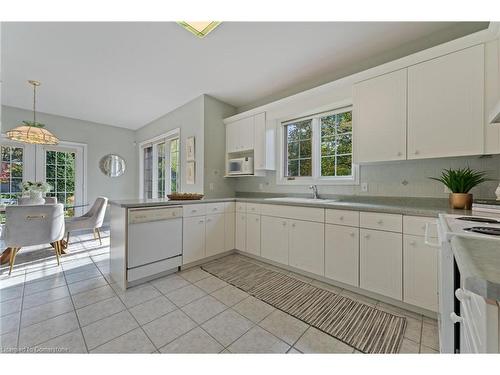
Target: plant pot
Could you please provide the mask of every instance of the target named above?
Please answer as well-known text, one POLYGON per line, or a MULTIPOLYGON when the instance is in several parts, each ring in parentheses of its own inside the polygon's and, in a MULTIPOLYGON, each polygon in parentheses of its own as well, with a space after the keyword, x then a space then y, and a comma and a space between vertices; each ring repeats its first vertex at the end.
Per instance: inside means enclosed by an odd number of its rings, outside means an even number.
POLYGON ((45 199, 43 197, 43 193, 40 191, 30 191, 29 194, 29 198, 30 199, 26 200, 25 204, 30 205, 41 205, 45 203, 45 199))
POLYGON ((469 210, 472 209, 473 194, 463 193, 450 193, 449 196, 449 201, 451 208, 458 209, 465 209, 469 210))

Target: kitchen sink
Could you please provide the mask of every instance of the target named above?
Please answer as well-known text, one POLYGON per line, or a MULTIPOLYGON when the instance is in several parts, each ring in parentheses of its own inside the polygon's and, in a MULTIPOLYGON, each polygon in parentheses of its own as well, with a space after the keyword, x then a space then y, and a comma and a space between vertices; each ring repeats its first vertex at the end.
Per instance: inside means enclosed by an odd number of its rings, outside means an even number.
POLYGON ((283 202, 298 203, 305 203, 314 204, 312 203, 326 204, 336 202, 339 200, 335 199, 326 199, 316 198, 318 199, 310 198, 309 198, 287 197, 280 197, 276 198, 266 198, 266 200, 271 201, 283 202))

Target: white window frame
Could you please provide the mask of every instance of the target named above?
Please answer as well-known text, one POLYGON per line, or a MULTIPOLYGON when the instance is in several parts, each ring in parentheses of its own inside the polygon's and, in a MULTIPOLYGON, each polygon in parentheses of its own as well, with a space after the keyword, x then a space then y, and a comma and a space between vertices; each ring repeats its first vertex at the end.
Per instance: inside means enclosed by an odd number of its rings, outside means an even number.
MULTIPOLYGON (((353 110, 353 105, 348 105, 337 108, 333 110, 319 112, 312 114, 280 122, 278 125, 278 150, 279 156, 278 158, 277 185, 308 185, 312 184, 321 185, 359 185, 359 165, 352 163, 352 176, 321 176, 321 135, 320 122, 319 118, 324 116, 341 113, 353 110), (312 176, 298 176, 291 179, 285 176, 285 162, 287 158, 286 140, 285 126, 291 123, 309 119, 313 119, 312 124, 312 156, 312 176)), ((353 143, 353 153, 354 151, 354 141, 353 143)))
MULTIPOLYGON (((77 175, 75 182, 75 186, 80 186, 82 190, 78 201, 74 202, 77 207, 88 203, 87 200, 87 144, 83 143, 65 141, 61 141, 55 146, 47 146, 30 144, 9 140, 5 134, 1 134, 0 143, 5 145, 19 147, 23 148, 23 182, 28 181, 45 181, 45 170, 44 151, 45 147, 57 150, 77 152, 82 164, 77 163, 75 171, 77 175)), ((75 216, 83 214, 86 208, 79 207, 75 209, 75 216)))
MULTIPOLYGON (((165 156, 165 165, 167 166, 165 183, 170 180, 171 173, 170 168, 170 141, 180 137, 180 128, 176 128, 168 132, 139 143, 139 195, 139 199, 144 199, 144 156, 143 149, 150 146, 153 146, 153 161, 152 174, 153 184, 152 199, 156 199, 158 194, 158 144, 165 142, 167 152, 165 156)), ((179 144, 179 164, 180 162, 181 152, 180 141, 179 144)), ((178 172, 178 182, 179 180, 180 171, 178 172)), ((170 192, 169 190, 165 189, 166 191, 170 192)))

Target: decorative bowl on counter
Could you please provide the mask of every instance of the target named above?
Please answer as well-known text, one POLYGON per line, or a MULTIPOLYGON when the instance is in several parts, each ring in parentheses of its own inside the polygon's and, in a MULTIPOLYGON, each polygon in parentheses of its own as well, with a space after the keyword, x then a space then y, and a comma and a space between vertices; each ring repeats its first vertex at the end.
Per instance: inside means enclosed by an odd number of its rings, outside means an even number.
POLYGON ((170 193, 172 194, 168 194, 167 196, 169 200, 200 200, 202 199, 204 195, 203 194, 195 193, 170 193))

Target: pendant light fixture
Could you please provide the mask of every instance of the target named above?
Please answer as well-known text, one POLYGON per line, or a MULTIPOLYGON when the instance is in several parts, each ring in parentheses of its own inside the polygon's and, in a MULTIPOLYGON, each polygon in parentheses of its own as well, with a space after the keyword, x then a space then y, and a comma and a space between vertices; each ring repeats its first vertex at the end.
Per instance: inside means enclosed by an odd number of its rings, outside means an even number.
POLYGON ((178 21, 178 24, 198 37, 203 38, 209 33, 217 27, 221 22, 217 21, 178 21))
POLYGON ((25 143, 34 144, 38 144, 55 145, 59 143, 58 138, 51 133, 51 132, 44 128, 45 125, 36 121, 36 88, 41 85, 41 83, 33 80, 29 80, 28 83, 33 86, 33 121, 22 121, 23 124, 18 126, 17 127, 6 132, 7 138, 25 143))

